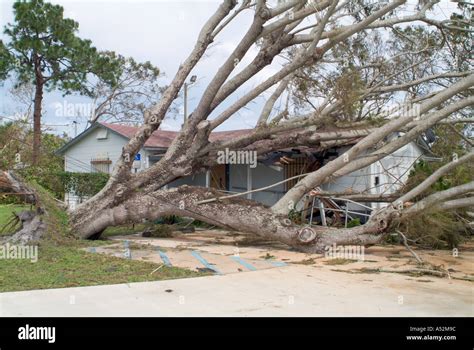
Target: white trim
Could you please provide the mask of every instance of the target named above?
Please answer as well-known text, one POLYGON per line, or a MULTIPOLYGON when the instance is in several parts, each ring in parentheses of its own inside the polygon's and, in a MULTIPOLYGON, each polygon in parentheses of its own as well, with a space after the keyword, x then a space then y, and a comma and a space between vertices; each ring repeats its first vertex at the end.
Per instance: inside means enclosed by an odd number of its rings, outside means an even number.
POLYGON ((206 185, 205 183, 206 188, 210 188, 211 180, 211 170, 207 170, 206 173, 206 177, 205 181, 206 185))
MULTIPOLYGON (((251 191, 252 189, 252 169, 249 164, 248 166, 247 164, 247 191, 251 191)), ((248 193, 247 195, 247 199, 252 199, 252 193, 248 193)))

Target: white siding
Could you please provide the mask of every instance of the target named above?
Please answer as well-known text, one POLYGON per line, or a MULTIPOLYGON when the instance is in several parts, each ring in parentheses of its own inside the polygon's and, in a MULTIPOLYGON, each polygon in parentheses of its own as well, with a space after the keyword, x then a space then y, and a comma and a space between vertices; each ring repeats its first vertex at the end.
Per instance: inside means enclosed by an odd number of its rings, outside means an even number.
MULTIPOLYGON (((351 193, 364 192, 372 194, 390 194, 396 192, 407 180, 409 173, 415 162, 419 159, 423 152, 419 146, 412 142, 377 162, 369 166, 341 177, 330 183, 325 184, 321 186, 324 191, 333 192, 340 192, 351 193), (376 185, 376 179, 378 176, 378 185, 376 185)), ((372 208, 379 208, 386 205, 385 203, 373 203, 372 208)), ((349 205, 352 209, 356 209, 353 205, 349 205)), ((346 150, 341 150, 341 154, 346 150)))
MULTIPOLYGON (((111 172, 115 164, 121 155, 122 147, 127 143, 127 139, 107 130, 107 139, 97 139, 100 133, 103 133, 104 128, 97 128, 78 142, 67 149, 64 154, 65 160, 65 171, 74 172, 92 172, 91 160, 99 158, 109 158, 112 162, 109 168, 111 172)), ((141 155, 140 170, 145 169, 148 154, 142 149, 140 152, 141 155)))
MULTIPOLYGON (((65 171, 72 172, 91 172, 93 168, 91 164, 91 159, 108 158, 113 162, 109 165, 110 173, 121 155, 122 147, 127 143, 127 139, 107 130, 107 138, 101 139, 96 138, 106 129, 101 128, 97 128, 78 142, 66 150, 64 154, 65 162, 65 171)), ((79 204, 88 198, 80 198, 74 193, 65 193, 65 201, 69 208, 74 209, 79 204)), ((148 152, 142 149, 140 152, 141 157, 141 161, 135 164, 140 166, 139 171, 144 170, 148 164, 148 152)))
MULTIPOLYGON (((410 171, 416 162, 419 160, 423 153, 422 149, 413 142, 406 145, 390 155, 371 165, 371 179, 372 185, 370 191, 373 194, 390 194, 398 191, 407 181, 410 171), (379 177, 379 186, 375 186, 375 177, 379 177)), ((373 203, 373 208, 380 208, 386 206, 386 203, 373 203)))

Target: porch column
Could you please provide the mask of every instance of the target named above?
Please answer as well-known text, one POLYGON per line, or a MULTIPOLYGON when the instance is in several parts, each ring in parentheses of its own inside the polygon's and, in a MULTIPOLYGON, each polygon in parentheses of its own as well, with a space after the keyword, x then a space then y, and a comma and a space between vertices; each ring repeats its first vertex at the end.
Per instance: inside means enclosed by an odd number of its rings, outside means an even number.
POLYGON ((206 188, 210 188, 211 178, 211 170, 207 170, 206 173, 206 185, 205 183, 206 188))
MULTIPOLYGON (((252 189, 252 169, 249 164, 248 166, 247 164, 247 191, 251 191, 252 189)), ((247 195, 247 199, 252 199, 252 193, 248 193, 247 195)))

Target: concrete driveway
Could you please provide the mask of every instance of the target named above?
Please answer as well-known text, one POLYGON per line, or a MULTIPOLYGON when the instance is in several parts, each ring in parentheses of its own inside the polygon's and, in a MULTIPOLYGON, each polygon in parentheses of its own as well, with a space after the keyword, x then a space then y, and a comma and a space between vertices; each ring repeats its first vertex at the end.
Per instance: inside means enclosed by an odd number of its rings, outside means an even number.
POLYGON ((474 316, 472 282, 426 277, 419 279, 400 274, 384 273, 371 274, 339 272, 323 266, 287 265, 289 266, 247 272, 186 279, 139 283, 4 293, 0 295, 0 316, 178 316, 474 316))

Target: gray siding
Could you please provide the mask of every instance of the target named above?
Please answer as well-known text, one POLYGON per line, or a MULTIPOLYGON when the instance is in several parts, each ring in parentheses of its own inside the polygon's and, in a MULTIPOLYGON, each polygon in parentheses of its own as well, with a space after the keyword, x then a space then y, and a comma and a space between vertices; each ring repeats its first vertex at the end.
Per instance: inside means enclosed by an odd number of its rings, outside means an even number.
MULTIPOLYGON (((252 175, 252 189, 256 189, 270 185, 284 180, 284 173, 283 169, 280 171, 262 164, 258 164, 256 168, 251 169, 252 175)), ((247 191, 247 165, 230 165, 229 184, 229 191, 234 192, 243 192, 247 191)), ((284 184, 280 184, 267 190, 258 192, 252 194, 252 199, 261 203, 268 205, 272 205, 278 201, 282 196, 285 188, 284 184)))

